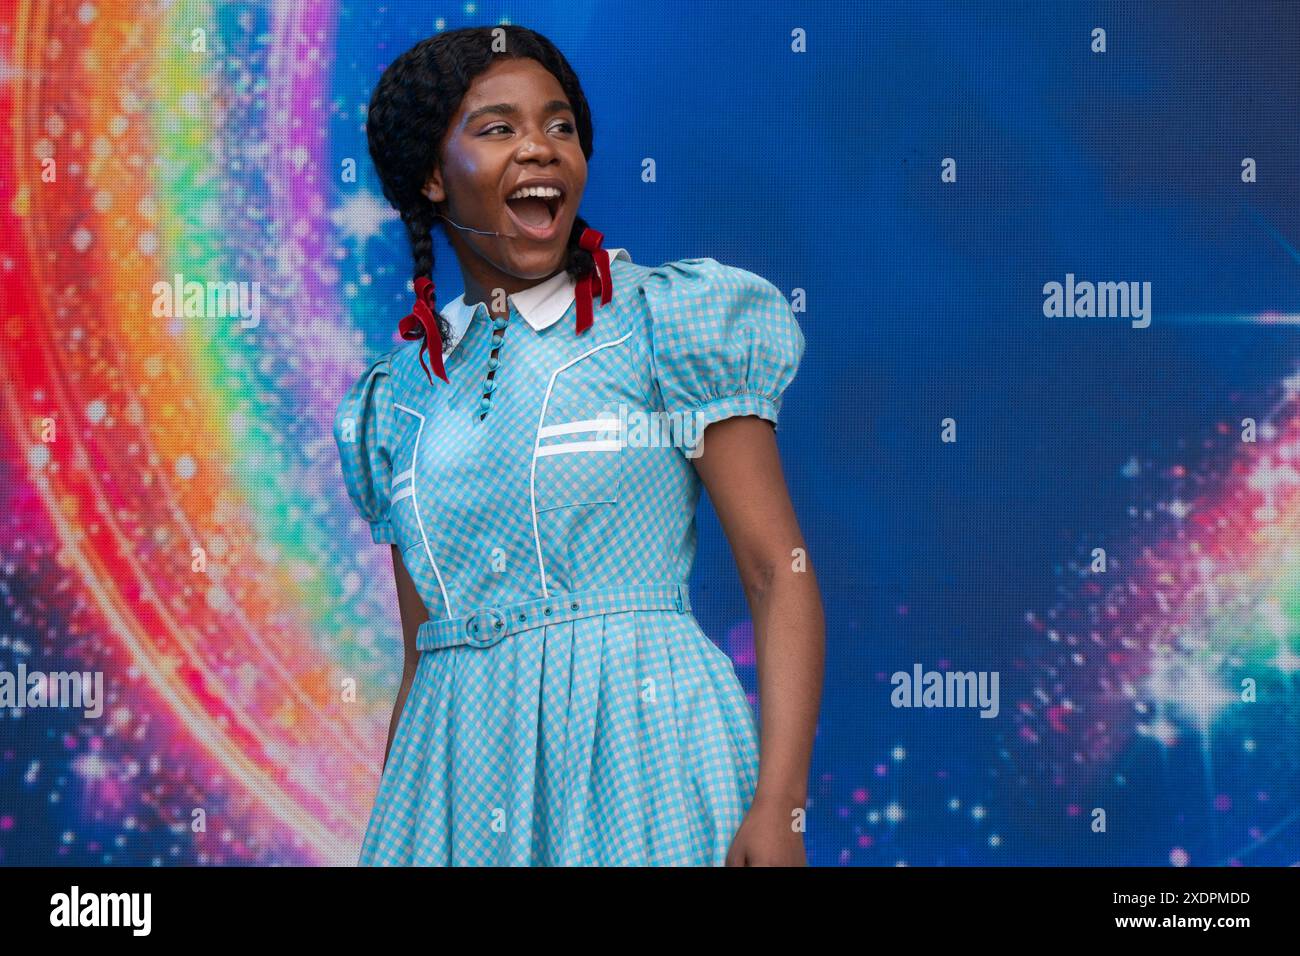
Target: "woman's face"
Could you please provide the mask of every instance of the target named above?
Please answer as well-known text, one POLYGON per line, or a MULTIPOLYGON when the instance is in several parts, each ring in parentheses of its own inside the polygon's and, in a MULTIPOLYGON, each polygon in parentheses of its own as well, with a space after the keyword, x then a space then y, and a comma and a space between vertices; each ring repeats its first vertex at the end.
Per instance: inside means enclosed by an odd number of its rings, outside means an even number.
POLYGON ((514 293, 558 272, 564 265, 568 240, 586 184, 587 167, 570 105, 557 79, 534 59, 499 59, 473 81, 449 126, 441 148, 442 165, 431 174, 424 191, 440 212, 460 225, 504 236, 481 235, 447 226, 446 230, 466 278, 467 292, 474 283, 483 294, 498 287, 514 293), (553 190, 540 198, 509 199, 518 189, 542 180, 553 190))

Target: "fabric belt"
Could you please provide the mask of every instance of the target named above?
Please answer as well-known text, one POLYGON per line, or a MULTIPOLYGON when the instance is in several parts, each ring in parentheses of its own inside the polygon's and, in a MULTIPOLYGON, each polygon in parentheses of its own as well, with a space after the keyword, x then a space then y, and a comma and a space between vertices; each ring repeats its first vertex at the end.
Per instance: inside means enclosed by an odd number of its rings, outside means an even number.
POLYGON ((507 605, 483 607, 465 616, 426 621, 419 626, 417 634, 417 650, 428 651, 463 645, 484 648, 493 646, 509 635, 541 627, 609 613, 648 610, 668 610, 684 613, 691 611, 687 584, 634 585, 572 592, 558 592, 550 596, 507 605))

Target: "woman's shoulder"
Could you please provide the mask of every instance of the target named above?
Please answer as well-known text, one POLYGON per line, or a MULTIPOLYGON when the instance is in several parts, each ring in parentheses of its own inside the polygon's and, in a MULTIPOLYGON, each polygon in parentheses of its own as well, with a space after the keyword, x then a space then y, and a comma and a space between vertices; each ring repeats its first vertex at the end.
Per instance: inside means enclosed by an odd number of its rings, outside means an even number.
POLYGON ((652 266, 625 263, 624 284, 635 297, 634 310, 640 313, 642 330, 651 339, 658 335, 682 333, 707 334, 709 329, 733 324, 735 319, 742 317, 748 322, 783 327, 797 326, 787 297, 775 284, 756 272, 709 257, 687 257, 668 261, 652 266))
POLYGON ((804 352, 805 339, 788 300, 776 285, 758 273, 705 256, 673 260, 653 267, 638 267, 635 281, 642 300, 646 347, 665 408, 672 410, 695 410, 711 420, 735 414, 754 414, 776 421, 781 395, 794 376, 804 352))
POLYGON ((422 341, 418 339, 392 346, 389 350, 371 358, 356 380, 353 391, 366 389, 368 382, 372 387, 379 384, 377 380, 383 379, 382 388, 385 393, 398 399, 425 378, 418 359, 422 341))
POLYGON ((689 257, 667 261, 655 266, 626 262, 626 271, 639 291, 647 295, 669 293, 692 296, 702 296, 726 292, 733 289, 751 287, 780 294, 775 285, 761 275, 741 267, 722 262, 712 257, 689 257))
POLYGON ((774 283, 756 272, 709 257, 692 257, 668 261, 655 266, 637 266, 634 277, 647 335, 709 335, 711 330, 739 325, 798 340, 798 347, 802 349, 802 334, 786 296, 774 283))
POLYGON ((336 413, 336 421, 354 420, 371 416, 384 416, 395 402, 400 402, 404 393, 411 387, 411 366, 413 362, 418 372, 418 358, 419 340, 396 345, 366 361, 343 395, 336 413))

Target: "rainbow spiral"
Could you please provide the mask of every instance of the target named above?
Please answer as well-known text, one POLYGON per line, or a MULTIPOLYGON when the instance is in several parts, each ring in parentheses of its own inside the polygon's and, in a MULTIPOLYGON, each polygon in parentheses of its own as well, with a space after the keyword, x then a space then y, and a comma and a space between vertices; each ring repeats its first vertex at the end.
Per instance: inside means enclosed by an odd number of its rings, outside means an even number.
MULTIPOLYGON (((171 5, 157 22, 141 21, 132 5, 22 4, 0 60, 3 127, 3 396, 13 549, 43 600, 47 636, 42 665, 103 670, 108 701, 103 719, 75 732, 70 747, 95 758, 72 762, 86 786, 147 802, 178 833, 192 831, 198 861, 352 861, 364 826, 383 754, 375 752, 391 709, 391 660, 376 635, 397 635, 386 549, 373 548, 343 494, 330 426, 337 399, 360 372, 361 335, 340 336, 370 276, 349 243, 353 220, 331 221, 335 183, 329 151, 331 16, 316 5, 276 3, 263 14, 171 5)), ((99 799, 84 800, 87 825, 99 799)))

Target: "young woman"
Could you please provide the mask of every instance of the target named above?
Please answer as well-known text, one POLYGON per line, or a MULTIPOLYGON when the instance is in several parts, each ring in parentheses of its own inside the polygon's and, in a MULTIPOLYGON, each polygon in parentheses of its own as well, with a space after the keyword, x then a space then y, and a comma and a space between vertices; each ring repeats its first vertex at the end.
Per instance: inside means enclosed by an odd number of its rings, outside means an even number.
POLYGON ((757 275, 704 258, 641 266, 578 217, 594 135, 587 100, 568 62, 546 38, 519 26, 448 31, 421 42, 387 67, 372 97, 367 125, 370 151, 385 193, 407 226, 415 261, 416 304, 399 329, 410 342, 375 361, 341 403, 335 430, 348 490, 379 543, 390 543, 405 642, 405 664, 379 790, 359 858, 362 865, 803 865, 802 818, 823 666, 823 618, 818 592, 783 479, 773 433, 781 398, 800 361, 805 341, 781 292, 757 275), (703 481, 733 549, 754 619, 762 718, 761 753, 754 718, 730 659, 707 638, 692 615, 686 585, 696 546, 694 512, 703 481), (432 291, 434 224, 440 226, 459 262, 466 292, 438 312, 432 291))

